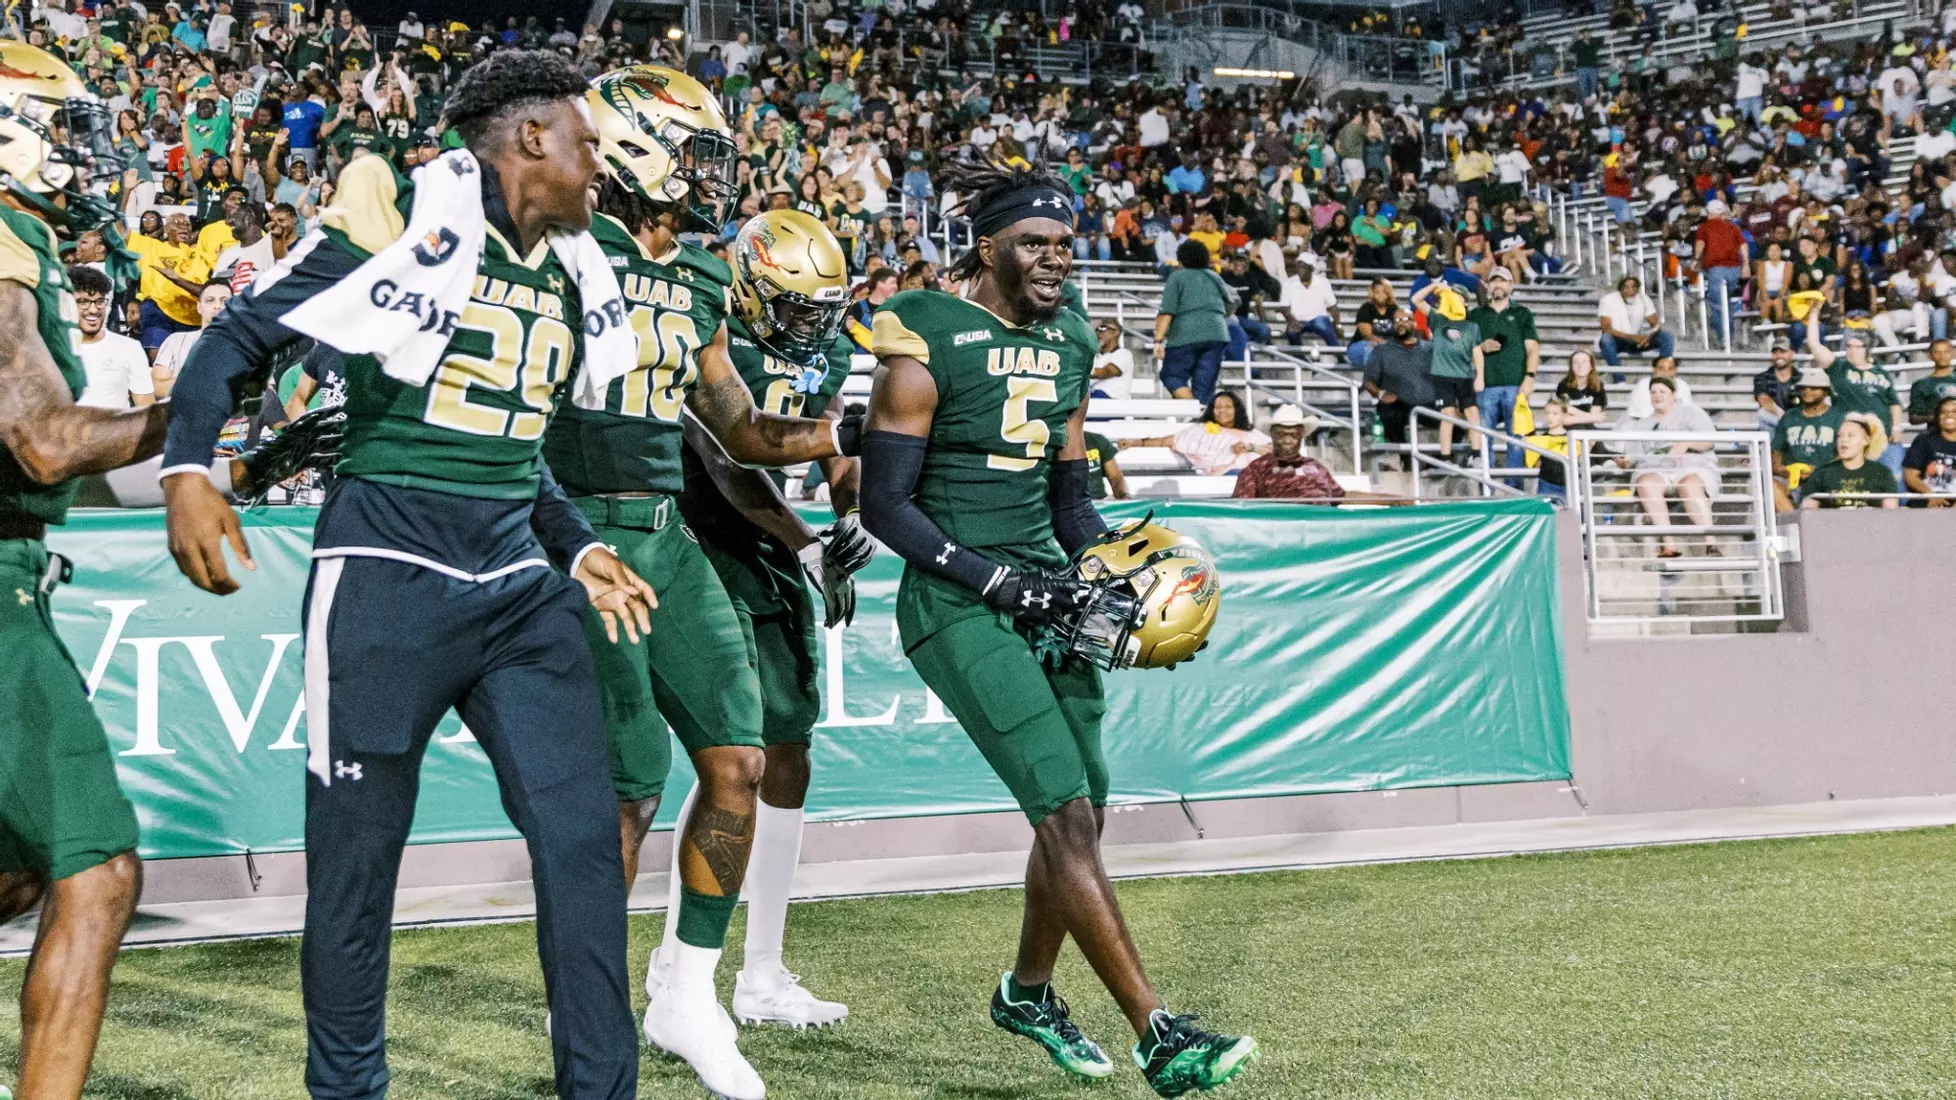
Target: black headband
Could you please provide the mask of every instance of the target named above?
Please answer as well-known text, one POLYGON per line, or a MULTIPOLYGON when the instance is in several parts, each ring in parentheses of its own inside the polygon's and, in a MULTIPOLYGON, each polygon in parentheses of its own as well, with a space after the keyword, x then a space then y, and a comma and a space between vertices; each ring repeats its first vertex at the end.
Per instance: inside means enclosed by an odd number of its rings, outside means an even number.
POLYGON ((972 219, 973 236, 991 236, 1019 221, 1035 218, 1050 218, 1072 226, 1074 222, 1073 201, 1069 191, 1046 184, 1036 184, 1017 189, 1001 197, 972 219))

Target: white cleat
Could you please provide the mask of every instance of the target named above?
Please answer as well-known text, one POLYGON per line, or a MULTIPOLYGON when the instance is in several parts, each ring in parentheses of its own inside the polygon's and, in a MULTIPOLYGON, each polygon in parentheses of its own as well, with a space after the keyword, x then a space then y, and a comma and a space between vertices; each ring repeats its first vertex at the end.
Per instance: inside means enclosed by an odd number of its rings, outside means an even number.
POLYGON ((655 1046, 686 1061, 693 1068, 705 1090, 725 1100, 764 1100, 767 1091, 760 1077, 737 1048, 737 1029, 725 1010, 708 994, 692 994, 665 984, 648 1008, 644 1024, 645 1037, 655 1046))
POLYGON ((733 999, 733 1015, 741 1024, 784 1023, 798 1029, 829 1026, 845 1020, 849 1012, 846 1004, 818 999, 798 983, 800 977, 776 966, 771 974, 756 975, 744 969, 737 974, 733 999))
POLYGON ((666 956, 665 950, 662 946, 653 951, 649 958, 645 984, 648 1001, 656 999, 660 991, 667 983, 670 970, 670 963, 666 956))

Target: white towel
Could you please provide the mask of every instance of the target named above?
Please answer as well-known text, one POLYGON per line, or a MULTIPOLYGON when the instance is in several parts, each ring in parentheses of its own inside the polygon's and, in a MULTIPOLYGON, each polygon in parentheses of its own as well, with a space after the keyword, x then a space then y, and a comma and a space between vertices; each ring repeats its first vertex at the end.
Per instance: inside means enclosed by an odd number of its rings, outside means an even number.
MULTIPOLYGON (((374 355, 388 376, 414 386, 425 386, 443 359, 452 328, 468 305, 486 237, 480 167, 470 151, 452 150, 414 171, 414 201, 404 234, 335 285, 285 314, 282 324, 349 354, 374 355)), ((548 244, 577 286, 583 310, 583 361, 571 396, 584 409, 601 409, 609 384, 637 367, 638 348, 619 285, 600 246, 588 232, 551 232, 548 244)))

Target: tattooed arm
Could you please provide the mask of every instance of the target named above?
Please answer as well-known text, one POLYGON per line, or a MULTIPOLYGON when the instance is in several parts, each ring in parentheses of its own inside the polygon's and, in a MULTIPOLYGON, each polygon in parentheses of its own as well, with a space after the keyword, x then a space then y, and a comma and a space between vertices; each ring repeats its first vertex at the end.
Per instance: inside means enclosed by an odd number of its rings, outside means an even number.
POLYGON ((751 523, 789 548, 797 551, 817 541, 817 536, 787 502, 770 476, 762 470, 743 466, 730 459, 715 437, 690 413, 684 419, 683 425, 687 444, 701 460, 716 488, 751 523))
POLYGON ((162 450, 169 404, 165 402, 122 411, 78 407, 36 328, 37 308, 31 291, 15 283, 0 282, 0 440, 30 479, 49 486, 80 475, 103 472, 147 459, 162 450))
POLYGON ((783 466, 837 456, 841 451, 836 424, 827 420, 780 416, 759 411, 734 367, 728 351, 728 332, 723 324, 711 343, 700 349, 696 358, 702 375, 687 404, 703 426, 707 428, 736 463, 760 466, 783 466))

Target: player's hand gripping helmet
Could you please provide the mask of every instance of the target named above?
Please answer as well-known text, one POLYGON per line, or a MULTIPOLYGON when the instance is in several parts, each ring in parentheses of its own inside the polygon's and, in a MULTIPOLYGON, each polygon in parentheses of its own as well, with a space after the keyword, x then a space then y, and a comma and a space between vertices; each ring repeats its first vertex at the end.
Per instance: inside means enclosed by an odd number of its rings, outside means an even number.
POLYGON ((729 255, 734 275, 733 297, 736 310, 755 339, 781 358, 800 364, 828 350, 841 327, 851 300, 845 256, 832 233, 820 220, 797 210, 772 210, 753 217, 740 229, 729 255))
POLYGON ((89 172, 117 168, 108 112, 67 65, 43 50, 15 40, 0 40, 0 188, 24 207, 58 225, 80 230, 94 228, 114 218, 114 205, 87 193, 89 172))
POLYGON ((1212 556, 1197 541, 1153 522, 1151 516, 1121 526, 1079 553, 1071 569, 1088 591, 1077 613, 1044 629, 1038 647, 1045 653, 1078 656, 1104 669, 1172 667, 1202 649, 1219 612, 1220 580, 1212 556))
POLYGON ((723 227, 727 206, 735 195, 734 174, 736 147, 714 94, 692 77, 670 68, 642 64, 608 73, 594 81, 587 98, 599 136, 599 154, 604 172, 635 195, 659 208, 679 213, 679 232, 718 232, 723 227))

